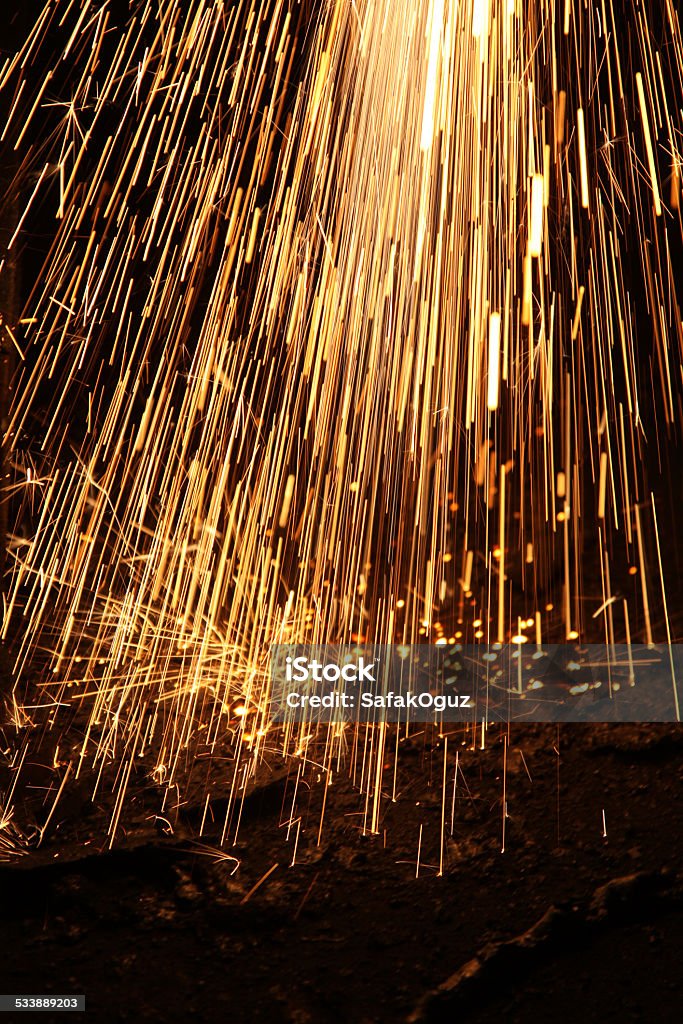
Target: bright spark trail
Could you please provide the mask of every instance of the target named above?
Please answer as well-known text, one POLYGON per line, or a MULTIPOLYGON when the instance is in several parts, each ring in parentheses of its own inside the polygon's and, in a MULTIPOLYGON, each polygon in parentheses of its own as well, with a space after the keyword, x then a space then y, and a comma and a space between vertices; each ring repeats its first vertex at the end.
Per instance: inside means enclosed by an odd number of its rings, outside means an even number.
POLYGON ((18 323, 4 323, 17 363, 6 442, 17 526, 11 540, 4 634, 15 642, 15 712, 19 723, 37 674, 46 707, 87 707, 88 721, 72 770, 113 757, 121 764, 112 830, 120 816, 133 758, 153 744, 159 752, 156 778, 171 787, 199 729, 209 748, 228 730, 236 737, 235 778, 279 742, 266 729, 268 646, 284 642, 574 639, 593 629, 605 641, 661 638, 670 627, 655 505, 644 468, 647 451, 665 461, 680 437, 683 330, 681 308, 683 41, 673 0, 622 8, 612 0, 392 0, 312 5, 266 1, 138 0, 129 9, 99 0, 52 0, 0 73, 9 113, 2 138, 17 153, 20 206, 12 250, 39 214, 54 219, 53 240, 18 323), (588 579, 582 565, 588 540, 597 544, 588 579), (614 581, 630 571, 635 578, 628 599, 614 581))

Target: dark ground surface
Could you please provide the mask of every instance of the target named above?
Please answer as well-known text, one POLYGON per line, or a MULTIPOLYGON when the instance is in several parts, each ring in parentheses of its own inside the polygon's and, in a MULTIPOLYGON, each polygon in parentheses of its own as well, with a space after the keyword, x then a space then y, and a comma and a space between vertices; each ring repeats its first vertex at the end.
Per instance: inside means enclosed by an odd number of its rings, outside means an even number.
MULTIPOLYGON (((503 734, 490 732, 486 750, 472 749, 454 732, 449 739, 449 763, 459 750, 460 767, 452 839, 448 820, 444 876, 438 877, 443 751, 438 736, 423 733, 400 745, 397 802, 384 798, 379 835, 362 835, 363 797, 339 774, 328 793, 321 843, 317 846, 323 787, 309 771, 293 811, 302 818, 294 866, 295 830, 282 825, 291 815, 295 768, 288 775, 279 767, 258 780, 245 801, 237 845, 222 848, 241 864, 205 855, 219 848, 220 797, 212 808, 217 818, 197 846, 199 810, 188 803, 167 815, 174 834, 154 818, 159 796, 146 782, 133 783, 121 838, 110 851, 102 840, 111 806, 81 802, 89 780, 71 790, 40 848, 0 868, 0 992, 86 993, 88 1021, 215 1021, 314 1024, 318 1022, 469 1021, 680 1021, 682 1012, 683 868, 682 731, 670 726, 526 726, 513 727, 508 745, 506 849, 501 853, 503 734), (419 878, 415 878, 419 825, 423 825, 419 878), (253 894, 249 891, 274 865, 278 865, 253 894)), ((36 809, 36 796, 27 791, 20 813, 28 819, 36 809)), ((52 1015, 16 1015, 16 1019, 52 1019, 52 1015)))

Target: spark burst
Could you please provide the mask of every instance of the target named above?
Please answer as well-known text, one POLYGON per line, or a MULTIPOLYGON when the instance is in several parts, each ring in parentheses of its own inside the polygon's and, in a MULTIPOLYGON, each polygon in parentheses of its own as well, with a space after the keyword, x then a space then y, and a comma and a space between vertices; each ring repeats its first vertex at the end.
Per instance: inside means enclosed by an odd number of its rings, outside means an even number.
MULTIPOLYGON (((103 0, 53 0, 0 71, 9 111, 2 138, 20 166, 6 203, 21 197, 3 273, 39 208, 55 217, 52 243, 18 323, 4 317, 3 330, 17 361, 6 439, 17 528, 11 538, 3 637, 17 636, 15 719, 31 713, 29 675, 39 670, 43 705, 87 708, 89 722, 73 768, 114 757, 122 764, 111 831, 118 821, 134 757, 155 746, 155 778, 170 788, 200 731, 210 749, 228 732, 235 738, 235 791, 269 748, 304 750, 310 736, 276 738, 267 728, 267 656, 271 642, 427 641, 471 636, 486 641, 584 637, 594 612, 606 640, 652 639, 654 607, 671 638, 654 503, 644 470, 646 445, 665 453, 676 442, 681 416, 680 216, 683 43, 672 0, 624 11, 611 0, 368 0, 312 6, 285 1, 136 0, 127 12, 103 0), (599 580, 585 580, 581 560, 597 521, 599 580), (612 581, 630 564, 640 590, 630 604, 612 581)), ((339 733, 323 755, 328 767, 345 740, 339 733)))

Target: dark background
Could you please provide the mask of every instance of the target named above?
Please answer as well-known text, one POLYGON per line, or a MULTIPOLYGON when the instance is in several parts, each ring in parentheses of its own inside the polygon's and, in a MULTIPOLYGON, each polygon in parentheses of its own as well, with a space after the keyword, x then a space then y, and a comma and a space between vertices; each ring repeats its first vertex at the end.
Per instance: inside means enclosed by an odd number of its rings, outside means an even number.
MULTIPOLYGON (((399 801, 384 800, 379 836, 362 834, 363 796, 343 782, 329 794, 320 845, 317 841, 324 788, 313 784, 297 801, 302 830, 293 867, 293 838, 282 825, 292 808, 293 779, 279 766, 255 781, 244 804, 240 841, 233 847, 220 848, 221 799, 211 803, 211 824, 196 847, 203 802, 191 798, 159 820, 157 793, 142 774, 133 784, 125 836, 113 851, 107 847, 107 800, 90 802, 87 778, 60 809, 59 827, 36 852, 0 868, 0 990, 10 993, 86 993, 88 1020, 100 1021, 369 1022, 420 1020, 517 1021, 679 1021, 681 1010, 680 950, 683 938, 683 802, 681 798, 682 745, 679 727, 626 726, 514 727, 492 736, 483 752, 462 732, 449 737, 449 751, 460 750, 462 772, 443 878, 436 875, 441 821, 442 738, 429 731, 401 743, 399 801), (508 815, 502 853, 502 776, 505 757, 508 815), (421 868, 416 865, 422 827, 421 868)), ((682 621, 679 583, 680 448, 652 446, 643 468, 667 517, 663 534, 674 626, 682 621)), ((39 208, 25 227, 15 279, 0 295, 6 316, 20 308, 50 243, 51 222, 39 208)), ((57 737, 47 738, 30 771, 21 809, 26 822, 37 816, 43 791, 53 784, 50 763, 57 737)), ((1 49, 10 52, 42 5, 12 1, 3 7, 1 49)), ((0 167, 4 215, 0 230, 10 230, 17 169, 5 146, 0 167)))

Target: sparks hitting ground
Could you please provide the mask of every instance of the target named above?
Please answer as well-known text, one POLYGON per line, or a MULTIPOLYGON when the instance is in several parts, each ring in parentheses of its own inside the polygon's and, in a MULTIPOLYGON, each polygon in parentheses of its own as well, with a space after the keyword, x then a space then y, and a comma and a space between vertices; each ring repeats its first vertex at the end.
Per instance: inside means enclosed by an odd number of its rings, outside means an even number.
MULTIPOLYGON (((54 235, 19 321, 2 324, 17 365, 6 439, 15 519, 3 633, 15 640, 15 721, 86 707, 89 724, 68 756, 72 772, 113 757, 121 764, 112 830, 117 826, 134 758, 155 746, 158 778, 170 787, 199 733, 207 747, 234 734, 236 779, 281 742, 266 729, 268 654, 271 643, 367 641, 413 643, 461 638, 514 642, 583 636, 591 621, 605 640, 652 640, 656 607, 661 638, 671 638, 656 508, 644 467, 649 451, 664 460, 680 429, 683 338, 680 287, 683 39, 672 0, 623 12, 610 0, 395 0, 324 4, 135 0, 127 14, 103 0, 47 2, 19 50, 5 58, 0 79, 10 109, 2 139, 17 155, 15 224, 3 270, 38 216, 49 217, 54 235), (595 543, 595 579, 581 569, 588 534, 595 543), (633 597, 612 581, 627 570, 637 577, 633 597)), ((381 773, 368 762, 367 777, 377 787, 381 773)), ((300 751, 302 735, 283 740, 300 751)))

